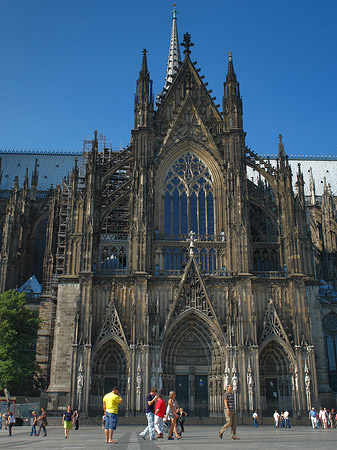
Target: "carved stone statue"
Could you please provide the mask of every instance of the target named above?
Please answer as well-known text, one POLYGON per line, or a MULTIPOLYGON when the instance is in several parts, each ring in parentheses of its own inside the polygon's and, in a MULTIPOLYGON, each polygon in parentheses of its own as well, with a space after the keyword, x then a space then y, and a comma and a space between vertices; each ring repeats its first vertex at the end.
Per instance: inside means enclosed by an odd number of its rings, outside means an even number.
POLYGON ((296 391, 299 392, 299 388, 298 375, 298 369, 296 365, 295 370, 295 383, 296 391))
POLYGON ((136 408, 139 412, 141 408, 141 396, 142 378, 142 371, 140 366, 139 364, 137 369, 136 384, 136 408))
POLYGON ((249 403, 249 407, 250 411, 253 411, 254 407, 253 402, 253 396, 254 384, 253 371, 250 365, 248 366, 247 375, 247 383, 248 391, 249 403))
POLYGON ((157 384, 156 379, 156 375, 155 371, 152 371, 151 382, 151 388, 154 387, 156 387, 157 384))
POLYGON ((224 375, 224 390, 226 390, 229 384, 229 372, 225 372, 224 375))
POLYGON ((254 380, 252 374, 252 370, 249 366, 248 370, 247 381, 248 390, 251 391, 253 391, 254 385, 254 380))
POLYGON ((127 389, 129 393, 131 389, 131 378, 129 373, 127 380, 127 389))
POLYGON ((310 390, 311 385, 311 381, 310 372, 306 361, 305 364, 305 375, 304 380, 305 384, 307 403, 307 407, 309 411, 311 408, 311 388, 310 390))
POLYGON ((83 373, 82 374, 83 370, 82 365, 79 366, 79 367, 77 379, 77 390, 80 394, 82 391, 82 389, 84 384, 83 373))
POLYGON ((233 391, 235 391, 236 392, 238 388, 238 378, 235 371, 234 373, 233 371, 232 381, 233 391))
POLYGON ((140 366, 138 366, 137 371, 137 375, 136 379, 137 383, 137 391, 139 390, 140 392, 141 388, 142 378, 142 374, 140 366))
POLYGON ((226 366, 225 368, 223 380, 224 380, 224 384, 223 387, 225 391, 230 383, 229 378, 229 376, 230 370, 228 366, 228 360, 226 357, 226 366))
POLYGON ((309 391, 310 393, 311 380, 310 376, 309 371, 310 370, 306 369, 305 376, 305 387, 307 392, 309 391))

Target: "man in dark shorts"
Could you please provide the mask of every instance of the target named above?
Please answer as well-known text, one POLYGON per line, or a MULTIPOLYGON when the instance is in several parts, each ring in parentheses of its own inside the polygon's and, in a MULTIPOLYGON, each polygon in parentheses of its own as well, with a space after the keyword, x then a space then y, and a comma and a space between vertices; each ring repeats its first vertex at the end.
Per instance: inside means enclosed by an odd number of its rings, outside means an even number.
POLYGON ((239 439, 236 435, 236 420, 237 422, 235 407, 234 395, 232 391, 233 391, 233 386, 228 384, 227 391, 225 394, 224 401, 225 411, 226 423, 221 429, 219 432, 219 436, 222 440, 222 436, 223 434, 227 429, 227 428, 231 427, 231 433, 232 431, 231 437, 234 441, 239 439))

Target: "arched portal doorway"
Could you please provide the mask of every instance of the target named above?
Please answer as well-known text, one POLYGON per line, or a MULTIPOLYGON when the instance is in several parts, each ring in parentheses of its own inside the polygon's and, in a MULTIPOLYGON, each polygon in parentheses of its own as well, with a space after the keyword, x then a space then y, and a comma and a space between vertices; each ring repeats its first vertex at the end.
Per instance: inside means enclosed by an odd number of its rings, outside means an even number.
POLYGON ((208 319, 203 314, 196 311, 181 314, 181 316, 168 331, 163 343, 162 351, 163 371, 163 390, 166 395, 172 390, 176 391, 178 404, 183 407, 190 415, 201 416, 217 413, 221 407, 221 375, 223 371, 223 358, 220 340, 208 319))
MULTIPOLYGON (((112 338, 102 341, 101 346, 99 344, 92 361, 92 377, 90 397, 90 411, 93 413, 100 413, 102 408, 102 399, 105 394, 111 391, 114 386, 118 386, 120 389, 121 395, 126 398, 127 394, 127 378, 129 371, 129 363, 126 355, 123 349, 123 346, 117 339, 112 338)), ((123 415, 125 412, 125 403, 119 407, 119 414, 123 415)))
POLYGON ((260 355, 260 374, 261 400, 262 408, 265 414, 271 416, 277 408, 279 412, 287 409, 291 414, 293 411, 293 387, 292 376, 294 367, 294 363, 288 353, 280 343, 273 339, 266 345, 262 349, 260 355))

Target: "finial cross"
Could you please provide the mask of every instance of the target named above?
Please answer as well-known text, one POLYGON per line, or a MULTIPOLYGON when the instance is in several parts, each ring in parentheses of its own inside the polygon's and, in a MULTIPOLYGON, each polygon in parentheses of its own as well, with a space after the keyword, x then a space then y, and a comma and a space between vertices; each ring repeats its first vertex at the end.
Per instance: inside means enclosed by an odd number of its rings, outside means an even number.
POLYGON ((177 17, 178 12, 176 10, 176 3, 173 3, 173 12, 172 10, 173 19, 176 19, 177 17))
POLYGON ((189 33, 185 33, 184 35, 184 39, 183 43, 180 44, 184 47, 185 47, 184 54, 189 54, 192 52, 188 49, 190 49, 190 47, 194 46, 194 43, 191 42, 191 35, 189 33))

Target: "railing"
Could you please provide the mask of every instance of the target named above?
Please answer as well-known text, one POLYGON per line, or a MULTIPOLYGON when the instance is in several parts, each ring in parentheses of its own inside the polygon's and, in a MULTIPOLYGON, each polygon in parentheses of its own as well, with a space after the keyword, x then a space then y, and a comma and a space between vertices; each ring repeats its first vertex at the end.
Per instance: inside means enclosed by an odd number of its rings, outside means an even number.
POLYGON ((128 241, 130 236, 128 235, 130 234, 122 233, 104 234, 102 233, 100 236, 100 240, 101 244, 103 242, 122 241, 128 241))
POLYGON ((117 275, 115 276, 124 275, 130 275, 131 273, 130 269, 115 269, 107 268, 109 269, 99 268, 93 267, 93 272, 94 274, 103 275, 117 275))
MULTIPOLYGON (((190 234, 161 234, 155 233, 155 240, 160 241, 190 241, 190 234)), ((219 235, 213 235, 195 234, 193 237, 195 242, 201 241, 202 242, 226 242, 226 238, 223 234, 219 235)))
POLYGON ((275 278, 286 277, 288 273, 284 272, 274 271, 254 271, 251 273, 255 276, 263 278, 275 278))
MULTIPOLYGON (((163 270, 157 269, 150 272, 152 275, 157 276, 163 277, 176 276, 181 276, 184 272, 184 268, 180 268, 182 269, 170 270, 163 270)), ((201 268, 200 271, 202 273, 203 277, 229 277, 233 276, 233 272, 231 272, 224 270, 211 270, 203 271, 201 268)))
POLYGON ((279 243, 279 240, 278 236, 266 236, 268 237, 257 235, 253 235, 252 238, 252 242, 264 243, 265 244, 279 243))

